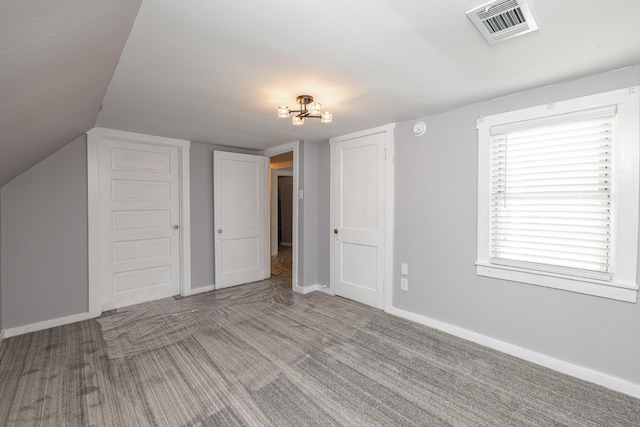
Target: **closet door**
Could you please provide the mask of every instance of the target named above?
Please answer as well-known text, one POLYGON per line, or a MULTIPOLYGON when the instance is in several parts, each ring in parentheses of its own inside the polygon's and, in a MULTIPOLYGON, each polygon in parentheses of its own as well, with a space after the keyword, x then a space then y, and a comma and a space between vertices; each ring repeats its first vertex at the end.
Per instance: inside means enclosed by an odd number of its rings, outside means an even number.
POLYGON ((354 138, 332 142, 331 152, 332 180, 333 253, 332 274, 333 287, 336 294, 378 308, 384 308, 385 244, 385 133, 381 132, 354 138))

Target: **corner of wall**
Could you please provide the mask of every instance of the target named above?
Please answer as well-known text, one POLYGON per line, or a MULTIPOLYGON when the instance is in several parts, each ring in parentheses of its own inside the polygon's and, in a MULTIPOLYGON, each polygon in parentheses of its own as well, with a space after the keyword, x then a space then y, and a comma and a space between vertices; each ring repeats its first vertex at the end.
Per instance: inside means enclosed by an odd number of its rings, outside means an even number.
MULTIPOLYGON (((305 227, 305 219, 304 215, 305 209, 305 200, 303 199, 298 202, 298 237, 297 241, 298 247, 298 261, 297 265, 298 269, 298 273, 297 282, 299 287, 304 287, 305 256, 304 249, 305 235, 304 231, 305 227)), ((305 170, 305 164, 304 160, 306 151, 306 144, 303 140, 299 141, 298 154, 298 189, 304 192, 305 184, 305 180, 304 176, 305 170)))
POLYGON ((316 161, 317 173, 317 235, 317 281, 320 287, 328 287, 330 284, 330 245, 331 243, 330 232, 330 150, 329 141, 324 141, 317 144, 317 157, 316 161))
POLYGON ((303 176, 304 174, 303 187, 303 206, 304 210, 302 216, 304 220, 301 228, 303 231, 304 238, 302 244, 303 260, 301 264, 304 264, 302 286, 313 285, 317 284, 317 147, 315 143, 305 142, 305 146, 302 163, 304 166, 303 176))

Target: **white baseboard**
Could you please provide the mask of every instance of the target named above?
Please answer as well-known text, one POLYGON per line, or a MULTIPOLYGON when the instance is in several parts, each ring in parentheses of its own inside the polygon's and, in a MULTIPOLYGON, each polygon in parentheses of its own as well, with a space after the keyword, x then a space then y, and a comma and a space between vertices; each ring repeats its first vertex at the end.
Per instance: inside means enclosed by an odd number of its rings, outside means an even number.
POLYGON ((330 295, 335 296, 335 292, 327 285, 318 285, 317 284, 318 288, 317 290, 323 293, 329 294, 330 295))
POLYGON ((459 327, 427 317, 396 308, 392 306, 388 313, 444 332, 458 337, 499 351, 580 379, 591 382, 640 399, 640 385, 587 368, 567 362, 493 338, 459 327))
POLYGON ((215 290, 215 285, 207 285, 209 286, 204 286, 195 288, 191 288, 188 292, 182 295, 183 296, 190 296, 215 290))
MULTIPOLYGON (((302 287, 298 286, 293 287, 293 291, 303 294, 307 294, 315 291, 323 289, 323 286, 318 284, 311 285, 302 287)), ((190 296, 211 291, 215 290, 215 285, 205 286, 196 288, 192 288, 188 293, 182 296, 190 296)))
POLYGON ((293 291, 296 292, 303 294, 308 294, 315 291, 319 290, 322 286, 323 285, 316 284, 312 285, 308 285, 303 287, 299 286, 297 286, 293 287, 293 291))
POLYGON ((6 338, 51 328, 98 317, 101 314, 91 313, 87 312, 49 320, 7 329, 3 331, 6 338))

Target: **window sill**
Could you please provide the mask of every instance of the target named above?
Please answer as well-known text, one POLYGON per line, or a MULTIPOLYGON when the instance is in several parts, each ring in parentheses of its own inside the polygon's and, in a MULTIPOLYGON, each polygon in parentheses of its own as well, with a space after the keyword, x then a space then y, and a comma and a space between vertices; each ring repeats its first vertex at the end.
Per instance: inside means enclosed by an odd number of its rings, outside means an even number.
POLYGON ((638 286, 635 283, 631 284, 614 281, 601 281, 594 279, 578 278, 558 274, 542 272, 536 272, 519 268, 476 262, 476 269, 477 275, 487 277, 507 280, 568 291, 628 302, 637 303, 638 286))

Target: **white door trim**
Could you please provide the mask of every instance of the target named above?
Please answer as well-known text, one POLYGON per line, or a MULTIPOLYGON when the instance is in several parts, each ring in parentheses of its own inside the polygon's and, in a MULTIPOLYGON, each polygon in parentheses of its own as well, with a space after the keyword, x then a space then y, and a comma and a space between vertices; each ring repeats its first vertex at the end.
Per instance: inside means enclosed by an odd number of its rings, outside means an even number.
POLYGON ((298 239, 299 233, 298 225, 299 203, 299 141, 295 141, 290 143, 285 144, 265 150, 262 154, 267 157, 271 157, 288 152, 293 152, 293 212, 292 225, 293 229, 292 236, 292 289, 297 292, 305 293, 305 288, 300 286, 298 281, 299 243, 298 239))
POLYGON ((190 141, 135 133, 97 127, 87 131, 87 162, 88 196, 88 285, 89 313, 94 316, 98 316, 102 313, 101 304, 101 252, 103 244, 100 231, 100 202, 101 198, 99 182, 99 143, 101 138, 119 141, 164 146, 173 146, 179 148, 180 166, 180 188, 181 192, 180 205, 180 262, 181 274, 180 293, 184 296, 191 294, 190 225, 190 161, 189 157, 190 141))
MULTIPOLYGON (((385 269, 383 281, 384 303, 383 310, 388 313, 392 308, 393 295, 394 237, 394 179, 395 175, 394 166, 394 138, 393 133, 396 125, 394 123, 329 139, 332 160, 335 155, 335 143, 370 135, 381 133, 385 133, 385 166, 386 170, 384 188, 385 186, 385 206, 384 237, 385 269)), ((330 172, 330 211, 331 231, 336 227, 335 215, 337 214, 334 200, 337 193, 334 170, 330 172)), ((328 288, 320 290, 335 296, 335 246, 331 243, 330 248, 330 284, 328 288)))

